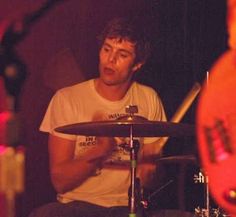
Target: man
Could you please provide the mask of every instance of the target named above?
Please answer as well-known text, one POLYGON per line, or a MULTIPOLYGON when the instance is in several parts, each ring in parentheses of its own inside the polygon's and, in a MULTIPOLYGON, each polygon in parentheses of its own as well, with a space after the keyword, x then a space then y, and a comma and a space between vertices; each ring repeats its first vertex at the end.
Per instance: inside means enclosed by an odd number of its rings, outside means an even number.
MULTIPOLYGON (((128 166, 124 166, 123 168, 107 165, 106 162, 119 160, 125 160, 129 159, 129 153, 122 145, 116 144, 125 139, 107 137, 81 136, 59 133, 54 130, 57 127, 74 123, 99 121, 104 120, 115 119, 126 115, 126 107, 130 105, 136 105, 138 108, 138 115, 146 118, 149 120, 156 120, 165 121, 166 119, 161 100, 154 90, 148 87, 133 81, 134 74, 142 67, 149 55, 150 49, 150 45, 137 25, 131 20, 119 18, 113 20, 108 24, 99 38, 101 44, 99 55, 99 77, 58 91, 52 99, 40 128, 41 130, 49 133, 49 139, 50 171, 52 183, 58 194, 57 198, 59 202, 49 204, 36 210, 31 216, 50 217, 54 216, 67 217, 83 217, 128 216, 129 212, 128 205, 128 189, 130 185, 130 171, 128 166)), ((144 138, 143 141, 140 139, 141 146, 139 155, 141 158, 152 154, 157 154, 161 151, 162 144, 158 138, 144 138)), ((143 163, 138 166, 138 174, 142 186, 149 184, 150 178, 155 171, 155 165, 148 163, 143 163)))

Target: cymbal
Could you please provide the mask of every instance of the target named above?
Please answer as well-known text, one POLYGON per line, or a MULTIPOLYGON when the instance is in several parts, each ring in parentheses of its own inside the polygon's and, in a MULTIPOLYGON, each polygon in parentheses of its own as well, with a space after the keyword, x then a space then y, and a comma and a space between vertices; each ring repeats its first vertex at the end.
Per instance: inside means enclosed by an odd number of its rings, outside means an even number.
POLYGON ((184 136, 193 136, 195 132, 194 126, 189 124, 178 123, 155 121, 150 121, 143 119, 137 118, 133 120, 112 120, 106 121, 84 122, 78 123, 62 126, 55 129, 56 131, 61 133, 78 135, 93 136, 121 137, 129 137, 132 129, 132 137, 164 137, 171 136, 175 137, 184 136))
POLYGON ((181 163, 190 162, 197 163, 197 160, 195 156, 193 155, 181 155, 177 156, 174 156, 162 157, 156 160, 157 162, 166 163, 181 163))

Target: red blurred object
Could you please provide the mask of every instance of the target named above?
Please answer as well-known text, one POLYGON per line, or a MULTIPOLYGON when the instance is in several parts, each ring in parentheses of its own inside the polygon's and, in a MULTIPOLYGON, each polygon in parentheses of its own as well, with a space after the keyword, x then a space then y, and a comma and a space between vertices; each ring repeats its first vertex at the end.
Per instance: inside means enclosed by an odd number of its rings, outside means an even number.
POLYGON ((6 112, 7 105, 6 98, 6 93, 3 81, 2 80, 0 76, 0 145, 1 145, 5 144, 6 140, 5 136, 6 132, 6 124, 5 124, 8 118, 8 112, 6 112))
POLYGON ((3 80, 0 76, 0 113, 6 110, 7 106, 6 95, 6 93, 3 80))
POLYGON ((209 177, 209 185, 210 191, 220 206, 230 213, 236 214, 236 50, 229 50, 218 59, 211 70, 209 78, 205 83, 200 97, 197 112, 197 132, 200 155, 206 175, 209 177))
POLYGON ((235 49, 236 47, 236 0, 227 0, 227 25, 229 36, 228 40, 228 44, 230 48, 235 49))
MULTIPOLYGON (((6 202, 5 193, 0 191, 0 208, 1 212, 0 213, 0 217, 6 217, 6 202)), ((0 145, 0 159, 1 157, 5 152, 6 148, 6 147, 2 145, 0 145)), ((1 163, 0 165, 0 170, 1 168, 1 163)))
POLYGON ((228 40, 229 50, 222 55, 216 62, 210 71, 209 79, 206 80, 201 94, 197 110, 197 130, 198 146, 204 170, 209 179, 209 185, 210 191, 219 205, 231 214, 236 215, 236 0, 227 0, 227 25, 229 37, 228 40))

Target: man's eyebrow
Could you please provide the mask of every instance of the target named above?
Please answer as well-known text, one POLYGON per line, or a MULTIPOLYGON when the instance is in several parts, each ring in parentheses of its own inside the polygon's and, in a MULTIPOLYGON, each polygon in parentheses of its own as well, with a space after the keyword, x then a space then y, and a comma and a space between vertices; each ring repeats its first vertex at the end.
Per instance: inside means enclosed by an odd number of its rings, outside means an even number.
MULTIPOLYGON (((117 49, 121 52, 124 52, 128 54, 133 55, 131 54, 133 53, 128 50, 124 49, 120 48, 122 49, 117 49)), ((105 42, 103 46, 108 46, 109 48, 113 48, 112 47, 109 43, 105 42)))
POLYGON ((129 51, 125 49, 119 49, 119 51, 124 52, 128 54, 132 55, 132 52, 129 51))
POLYGON ((105 42, 104 42, 103 46, 107 46, 112 47, 109 43, 105 42))

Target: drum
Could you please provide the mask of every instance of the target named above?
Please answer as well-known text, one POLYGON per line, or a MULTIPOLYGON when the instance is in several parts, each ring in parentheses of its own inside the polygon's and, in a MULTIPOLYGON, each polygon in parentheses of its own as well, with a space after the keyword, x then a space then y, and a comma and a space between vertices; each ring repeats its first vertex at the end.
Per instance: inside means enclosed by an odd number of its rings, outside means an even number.
POLYGON ((180 210, 173 210, 175 209, 171 210, 172 209, 168 210, 159 210, 150 212, 147 216, 148 217, 194 217, 194 214, 193 213, 180 210))

